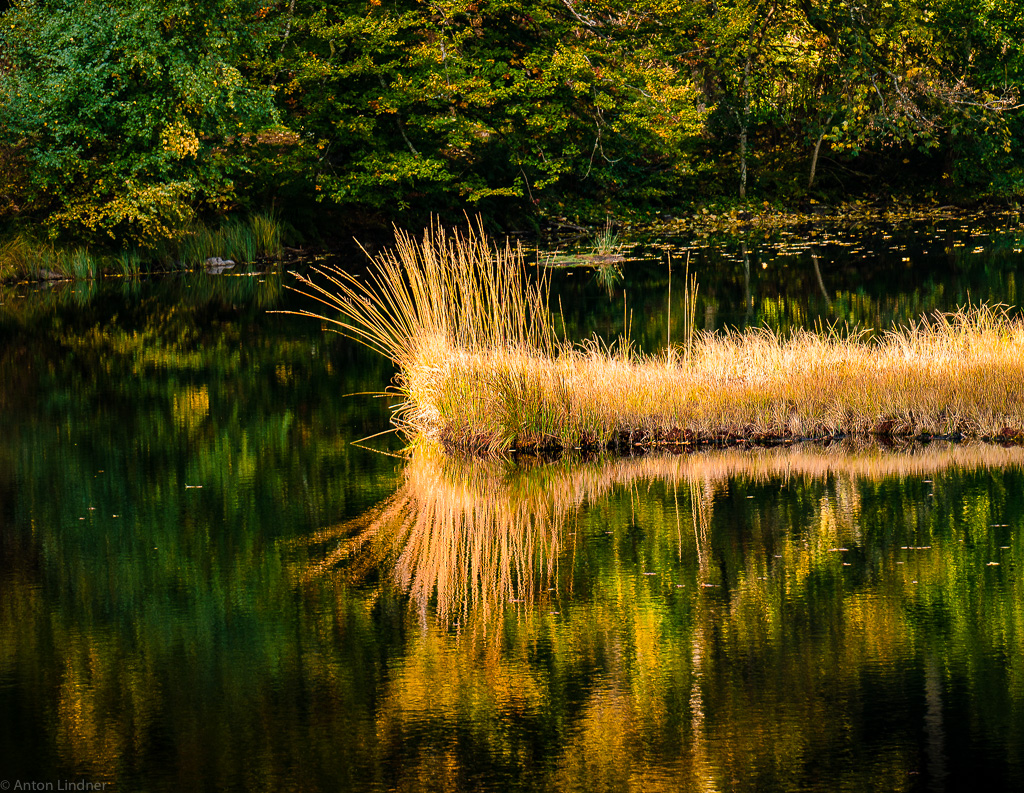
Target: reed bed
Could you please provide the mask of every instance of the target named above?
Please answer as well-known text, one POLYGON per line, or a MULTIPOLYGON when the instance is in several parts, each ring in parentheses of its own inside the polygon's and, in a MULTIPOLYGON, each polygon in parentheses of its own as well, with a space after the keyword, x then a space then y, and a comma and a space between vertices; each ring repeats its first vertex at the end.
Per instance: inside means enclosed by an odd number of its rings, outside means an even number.
POLYGON ((366 278, 326 267, 314 278, 301 278, 301 290, 332 310, 331 317, 308 312, 392 359, 399 370, 394 386, 403 399, 394 420, 407 435, 435 440, 449 448, 484 452, 817 438, 853 435, 1024 438, 1024 322, 1001 307, 981 306, 927 318, 872 339, 831 330, 798 332, 786 339, 766 329, 693 334, 691 321, 683 343, 659 355, 641 355, 620 341, 610 346, 596 339, 582 344, 557 339, 544 275, 531 273, 519 248, 493 246, 480 228, 454 233, 434 226, 419 240, 399 231, 395 249, 375 258, 366 278))
POLYGON ((181 240, 166 240, 155 248, 91 249, 87 247, 66 248, 22 234, 16 234, 0 242, 0 283, 20 278, 50 280, 96 280, 105 273, 123 276, 134 276, 146 271, 164 270, 179 266, 200 267, 211 257, 230 259, 240 263, 251 263, 261 259, 280 259, 283 253, 281 224, 271 215, 254 215, 244 220, 228 221, 216 229, 197 224, 183 232, 181 240))
POLYGON ((0 244, 0 281, 28 276, 47 279, 62 278, 73 278, 83 280, 91 280, 98 277, 102 270, 102 259, 85 248, 63 249, 48 243, 38 243, 21 236, 15 236, 0 244))
POLYGON ((255 215, 245 220, 235 220, 227 222, 215 229, 202 225, 198 225, 186 232, 179 245, 178 253, 183 263, 188 266, 201 266, 208 258, 218 257, 248 264, 262 258, 280 258, 282 252, 280 224, 270 215, 255 215))

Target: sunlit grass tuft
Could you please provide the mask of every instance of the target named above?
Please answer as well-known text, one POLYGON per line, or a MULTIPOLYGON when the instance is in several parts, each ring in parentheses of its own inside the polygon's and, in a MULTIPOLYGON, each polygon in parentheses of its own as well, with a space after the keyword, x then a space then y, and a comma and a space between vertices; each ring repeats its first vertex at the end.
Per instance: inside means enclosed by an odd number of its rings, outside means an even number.
POLYGON ((452 235, 435 226, 419 241, 399 231, 395 250, 376 258, 367 280, 330 268, 318 272, 324 283, 300 277, 306 292, 340 315, 325 320, 393 360, 399 368, 397 386, 404 399, 395 421, 407 434, 435 439, 451 448, 487 451, 754 439, 816 438, 846 434, 919 435, 1017 438, 1024 435, 1024 323, 999 307, 982 306, 934 316, 870 340, 833 330, 797 332, 786 339, 766 329, 687 335, 683 348, 654 356, 639 355, 627 344, 557 342, 546 298, 547 282, 531 277, 518 249, 494 247, 479 229, 452 235))
POLYGON ((301 290, 341 316, 323 317, 312 312, 298 312, 324 320, 392 360, 399 367, 398 388, 406 398, 395 414, 400 427, 415 433, 450 433, 452 442, 491 449, 506 447, 515 439, 491 423, 479 427, 460 421, 460 415, 482 416, 504 404, 515 408, 514 394, 476 380, 475 362, 482 359, 498 366, 485 374, 515 389, 519 360, 548 360, 557 352, 552 319, 547 307, 547 280, 529 278, 522 251, 508 244, 503 248, 492 246, 480 228, 454 234, 437 225, 426 232, 421 243, 405 232, 396 232, 396 248, 377 257, 365 280, 336 268, 313 268, 318 280, 296 274, 302 286, 301 290))

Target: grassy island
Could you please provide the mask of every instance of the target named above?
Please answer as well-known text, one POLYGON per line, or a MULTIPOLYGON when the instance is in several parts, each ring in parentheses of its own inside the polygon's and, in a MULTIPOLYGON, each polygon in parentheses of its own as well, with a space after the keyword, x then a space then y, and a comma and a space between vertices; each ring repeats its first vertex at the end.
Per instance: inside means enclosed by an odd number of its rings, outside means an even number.
POLYGON ((766 329, 695 334, 691 315, 683 341, 659 355, 642 355, 620 340, 609 345, 598 339, 576 344, 558 336, 558 312, 550 307, 547 277, 529 266, 518 247, 493 245, 479 228, 455 234, 435 225, 420 240, 399 231, 395 248, 374 258, 368 277, 324 267, 311 278, 299 276, 302 291, 326 305, 332 316, 315 315, 391 359, 399 369, 392 391, 402 398, 393 420, 404 434, 435 440, 451 450, 494 452, 708 443, 765 442, 856 435, 1014 439, 1024 438, 1024 323, 999 307, 984 306, 934 316, 872 339, 834 329, 798 332, 785 339, 766 329))

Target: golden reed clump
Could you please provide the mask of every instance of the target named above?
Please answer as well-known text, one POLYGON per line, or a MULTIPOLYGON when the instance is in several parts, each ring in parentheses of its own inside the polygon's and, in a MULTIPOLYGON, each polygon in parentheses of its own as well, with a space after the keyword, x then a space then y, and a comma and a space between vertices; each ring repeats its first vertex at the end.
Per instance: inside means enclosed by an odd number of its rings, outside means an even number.
POLYGON ((333 317, 314 315, 390 358, 400 370, 395 383, 403 400, 394 417, 400 429, 411 436, 436 440, 449 448, 489 452, 547 449, 823 437, 851 434, 1020 438, 1024 435, 1024 323, 1001 308, 985 306, 932 317, 873 339, 805 331, 783 338, 766 329, 686 335, 686 343, 659 356, 641 355, 624 345, 574 344, 556 339, 545 277, 533 277, 519 248, 493 246, 480 228, 451 233, 435 225, 419 240, 398 231, 395 249, 376 257, 365 280, 331 267, 314 271, 318 280, 297 275, 304 292, 338 314, 333 317))

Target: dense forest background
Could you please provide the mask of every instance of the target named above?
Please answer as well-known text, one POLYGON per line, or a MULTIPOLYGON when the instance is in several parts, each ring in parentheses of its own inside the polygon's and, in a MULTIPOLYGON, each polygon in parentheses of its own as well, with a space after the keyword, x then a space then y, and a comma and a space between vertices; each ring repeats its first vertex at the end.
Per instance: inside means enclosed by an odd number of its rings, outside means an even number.
POLYGON ((500 225, 674 211, 693 203, 827 202, 897 194, 944 202, 986 199, 1015 202, 1024 194, 1024 108, 1019 90, 1024 69, 1024 5, 1017 0, 377 0, 355 2, 121 0, 30 0, 0 5, 0 222, 11 228, 35 228, 52 240, 99 244, 155 245, 197 222, 216 223, 230 216, 271 212, 302 236, 329 225, 361 226, 473 211, 500 225))

